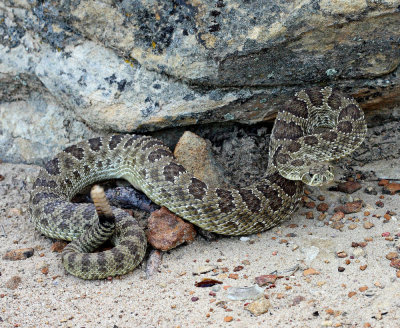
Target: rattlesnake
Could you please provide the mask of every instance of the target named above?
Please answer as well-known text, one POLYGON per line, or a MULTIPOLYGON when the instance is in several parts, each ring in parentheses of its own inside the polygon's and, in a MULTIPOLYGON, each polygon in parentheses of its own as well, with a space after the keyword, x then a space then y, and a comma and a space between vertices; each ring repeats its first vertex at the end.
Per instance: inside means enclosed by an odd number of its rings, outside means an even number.
POLYGON ((268 170, 257 182, 245 188, 225 188, 211 187, 193 176, 176 160, 168 148, 160 141, 149 136, 133 135, 114 135, 108 138, 98 137, 68 147, 45 165, 33 185, 30 203, 30 213, 37 230, 52 238, 74 240, 63 250, 62 261, 67 271, 84 279, 96 279, 127 273, 139 264, 144 257, 146 246, 145 234, 134 219, 122 210, 114 209, 115 222, 105 224, 99 221, 93 204, 79 204, 69 202, 73 196, 87 186, 101 180, 116 178, 125 179, 159 205, 165 206, 173 212, 203 229, 226 235, 244 235, 263 231, 276 225, 290 216, 296 208, 301 196, 304 184, 319 185, 331 180, 333 175, 327 162, 349 154, 362 143, 366 133, 366 127, 362 111, 354 100, 329 87, 319 89, 302 90, 278 112, 270 141, 268 170), (97 253, 89 253, 110 236, 115 248, 97 253))

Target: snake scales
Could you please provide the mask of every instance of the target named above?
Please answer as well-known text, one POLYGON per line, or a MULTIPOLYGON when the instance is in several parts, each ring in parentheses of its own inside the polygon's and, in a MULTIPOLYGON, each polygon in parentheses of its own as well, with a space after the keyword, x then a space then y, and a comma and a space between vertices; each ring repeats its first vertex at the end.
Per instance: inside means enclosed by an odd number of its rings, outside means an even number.
POLYGON ((134 219, 122 210, 114 208, 115 222, 100 223, 93 204, 70 203, 72 197, 87 186, 101 180, 116 178, 125 179, 159 205, 164 205, 173 212, 203 229, 226 235, 243 235, 263 231, 276 225, 290 216, 296 208, 301 196, 304 184, 320 185, 333 179, 329 162, 349 154, 361 144, 366 134, 366 127, 362 111, 354 100, 329 87, 299 91, 278 113, 270 140, 268 169, 258 182, 245 188, 213 188, 193 176, 175 160, 169 149, 160 141, 147 136, 133 135, 114 135, 108 138, 96 138, 68 147, 45 165, 33 185, 30 202, 30 213, 36 228, 45 235, 56 239, 73 240, 63 251, 62 260, 67 271, 84 279, 95 279, 124 274, 134 269, 143 259, 146 247, 145 234, 134 219), (111 250, 95 253, 90 253, 109 237, 115 246, 111 250))

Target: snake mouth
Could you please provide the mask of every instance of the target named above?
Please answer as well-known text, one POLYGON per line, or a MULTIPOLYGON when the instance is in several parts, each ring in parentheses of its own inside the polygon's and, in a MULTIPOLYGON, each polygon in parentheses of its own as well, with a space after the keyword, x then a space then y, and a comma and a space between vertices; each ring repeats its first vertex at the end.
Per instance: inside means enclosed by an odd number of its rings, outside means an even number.
POLYGON ((301 181, 306 184, 310 186, 318 186, 325 185, 333 181, 334 177, 331 166, 327 164, 326 164, 320 167, 312 168, 311 168, 304 173, 301 177, 301 181))

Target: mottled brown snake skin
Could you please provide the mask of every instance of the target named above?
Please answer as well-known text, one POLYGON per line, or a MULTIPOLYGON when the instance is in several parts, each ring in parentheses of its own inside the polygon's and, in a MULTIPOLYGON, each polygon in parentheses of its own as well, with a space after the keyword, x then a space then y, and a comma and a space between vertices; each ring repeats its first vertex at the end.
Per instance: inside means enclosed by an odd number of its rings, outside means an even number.
POLYGON ((329 87, 319 89, 309 89, 298 92, 293 99, 279 110, 271 136, 269 151, 269 163, 267 171, 257 182, 244 188, 213 188, 196 178, 178 163, 168 148, 160 141, 147 136, 135 135, 114 135, 108 138, 96 138, 68 147, 45 165, 34 183, 30 203, 30 212, 36 228, 48 237, 73 241, 63 250, 62 261, 67 271, 83 279, 97 279, 123 274, 132 270, 142 261, 146 247, 146 238, 135 219, 122 210, 113 208, 115 220, 99 220, 93 204, 83 204, 71 203, 71 198, 87 186, 102 180, 120 178, 127 180, 156 203, 164 206, 181 217, 206 230, 226 235, 244 235, 264 231, 286 219, 295 211, 305 184, 320 185, 333 179, 328 162, 346 156, 356 149, 364 140, 366 129, 363 113, 354 99, 345 96, 329 87), (90 253, 110 237, 115 247, 102 252, 90 253))

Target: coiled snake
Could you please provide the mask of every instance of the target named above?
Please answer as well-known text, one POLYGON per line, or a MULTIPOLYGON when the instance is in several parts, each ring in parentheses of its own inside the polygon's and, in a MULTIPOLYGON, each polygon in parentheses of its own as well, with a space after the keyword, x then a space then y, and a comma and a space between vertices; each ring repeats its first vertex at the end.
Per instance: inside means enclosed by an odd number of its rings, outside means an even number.
POLYGON ((315 186, 331 181, 333 176, 328 162, 343 157, 355 150, 362 142, 366 133, 366 127, 362 111, 354 100, 329 87, 299 91, 278 113, 270 140, 268 169, 258 182, 245 188, 219 188, 211 187, 191 175, 174 157, 168 148, 160 141, 147 136, 135 135, 114 135, 108 138, 97 137, 68 147, 45 165, 33 185, 30 203, 30 213, 37 230, 49 237, 73 241, 63 250, 62 261, 67 271, 84 279, 97 279, 124 274, 134 269, 143 259, 146 247, 146 238, 135 219, 122 210, 114 208, 115 222, 99 222, 94 205, 71 203, 71 198, 87 186, 101 180, 121 178, 126 180, 156 203, 162 205, 183 218, 206 230, 226 235, 244 235, 263 231, 276 225, 290 216, 296 208, 301 196, 304 184, 315 186), (89 253, 110 237, 115 248, 97 253, 89 253))

